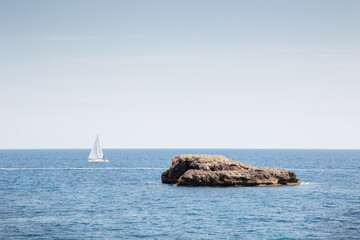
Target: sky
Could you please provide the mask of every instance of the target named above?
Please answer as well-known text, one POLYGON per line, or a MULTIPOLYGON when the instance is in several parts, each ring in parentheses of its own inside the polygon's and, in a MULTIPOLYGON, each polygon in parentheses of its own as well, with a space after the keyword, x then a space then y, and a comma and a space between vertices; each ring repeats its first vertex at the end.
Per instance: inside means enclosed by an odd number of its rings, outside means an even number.
POLYGON ((203 0, 190 1, 146 0, 104 0, 24 1, 0 0, 0 149, 59 148, 91 148, 98 132, 103 148, 289 148, 360 149, 360 1, 304 0, 258 0, 252 1, 230 0, 223 1, 203 0))

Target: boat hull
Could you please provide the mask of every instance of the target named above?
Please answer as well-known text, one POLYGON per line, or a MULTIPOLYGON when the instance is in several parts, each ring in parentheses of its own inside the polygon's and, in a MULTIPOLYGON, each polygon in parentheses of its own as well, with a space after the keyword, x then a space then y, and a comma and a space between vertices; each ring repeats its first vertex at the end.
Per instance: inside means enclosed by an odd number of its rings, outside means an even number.
POLYGON ((103 158, 99 159, 88 159, 88 162, 109 162, 108 159, 104 159, 103 158))

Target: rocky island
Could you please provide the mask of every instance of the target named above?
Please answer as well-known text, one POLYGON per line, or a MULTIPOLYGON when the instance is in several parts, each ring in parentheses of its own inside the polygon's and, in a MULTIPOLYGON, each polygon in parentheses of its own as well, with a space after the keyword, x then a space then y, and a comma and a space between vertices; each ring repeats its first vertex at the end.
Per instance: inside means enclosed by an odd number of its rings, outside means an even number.
POLYGON ((177 155, 172 160, 172 165, 169 169, 162 173, 162 182, 179 186, 248 186, 271 185, 281 185, 300 184, 299 179, 296 178, 296 174, 293 172, 276 168, 268 167, 263 167, 253 166, 249 164, 234 161, 221 155, 177 155))

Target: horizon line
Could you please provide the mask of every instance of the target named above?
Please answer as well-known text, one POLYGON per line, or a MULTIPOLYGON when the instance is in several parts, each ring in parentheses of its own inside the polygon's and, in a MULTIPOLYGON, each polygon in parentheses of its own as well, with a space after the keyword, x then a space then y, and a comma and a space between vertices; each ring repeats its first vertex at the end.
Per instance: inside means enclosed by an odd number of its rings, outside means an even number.
MULTIPOLYGON (((142 147, 144 148, 139 147, 139 148, 134 147, 132 148, 101 148, 104 150, 183 150, 181 149, 188 150, 212 150, 210 149, 219 150, 360 150, 360 148, 217 148, 219 147, 213 148, 188 148, 184 147, 178 148, 152 148, 142 147)), ((0 148, 0 150, 88 150, 92 148, 90 148, 0 148)))

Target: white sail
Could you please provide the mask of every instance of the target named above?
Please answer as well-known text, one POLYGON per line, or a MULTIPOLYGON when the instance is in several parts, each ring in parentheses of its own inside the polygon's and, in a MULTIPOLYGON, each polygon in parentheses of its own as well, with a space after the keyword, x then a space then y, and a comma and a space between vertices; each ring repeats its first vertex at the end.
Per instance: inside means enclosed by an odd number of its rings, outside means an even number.
POLYGON ((107 162, 109 161, 105 158, 104 157, 102 150, 100 146, 99 140, 98 135, 95 141, 92 149, 89 155, 88 160, 90 162, 107 162))

